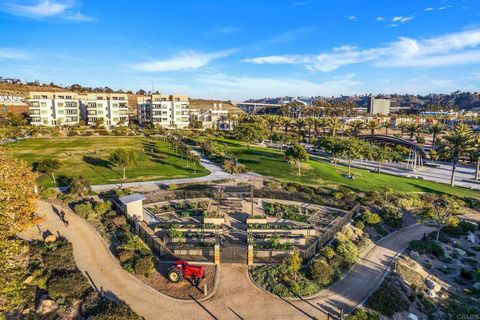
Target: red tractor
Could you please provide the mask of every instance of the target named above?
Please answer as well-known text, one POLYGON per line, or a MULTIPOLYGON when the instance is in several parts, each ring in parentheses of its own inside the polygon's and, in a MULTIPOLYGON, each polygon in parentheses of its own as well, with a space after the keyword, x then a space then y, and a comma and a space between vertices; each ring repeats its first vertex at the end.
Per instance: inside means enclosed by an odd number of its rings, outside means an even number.
POLYGON ((203 266, 195 265, 189 265, 186 261, 182 259, 183 260, 176 261, 174 265, 169 268, 167 276, 170 281, 174 283, 177 283, 184 279, 190 280, 195 286, 198 286, 205 275, 205 269, 203 266))

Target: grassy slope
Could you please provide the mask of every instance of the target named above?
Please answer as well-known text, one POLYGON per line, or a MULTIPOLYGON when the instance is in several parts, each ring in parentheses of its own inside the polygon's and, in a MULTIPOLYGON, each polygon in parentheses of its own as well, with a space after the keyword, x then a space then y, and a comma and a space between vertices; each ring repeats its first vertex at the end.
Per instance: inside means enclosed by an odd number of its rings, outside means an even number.
POLYGON ((251 146, 249 150, 246 145, 241 142, 233 140, 222 139, 218 141, 220 147, 224 146, 232 150, 241 150, 238 156, 239 161, 246 166, 250 170, 265 175, 284 180, 300 182, 315 185, 326 185, 330 186, 341 185, 347 186, 358 191, 381 191, 388 187, 390 187, 397 191, 410 192, 439 192, 462 196, 480 197, 480 193, 469 189, 458 187, 453 188, 445 184, 394 176, 393 175, 372 173, 365 170, 353 169, 355 176, 355 180, 349 180, 344 177, 347 171, 346 167, 340 165, 335 168, 330 164, 311 160, 303 164, 303 172, 302 176, 298 176, 296 167, 291 164, 287 164, 284 160, 283 153, 270 149, 251 146))
MULTIPOLYGON (((188 167, 186 161, 177 156, 162 140, 154 140, 141 137, 70 137, 68 138, 47 138, 31 139, 8 145, 8 149, 21 158, 31 163, 47 158, 54 158, 62 161, 62 167, 56 171, 57 178, 62 175, 75 176, 83 175, 91 180, 92 184, 107 184, 121 181, 121 168, 114 166, 107 160, 110 152, 116 148, 130 148, 137 149, 141 154, 138 165, 126 168, 127 181, 139 181, 177 178, 196 177, 205 175, 209 172, 201 166, 197 166, 197 174, 194 174, 192 166, 188 167), (156 150, 152 155, 150 151, 152 147, 156 150), (145 152, 140 151, 145 148, 145 152)), ((41 175, 38 183, 43 186, 53 186, 52 180, 46 175, 41 175)))

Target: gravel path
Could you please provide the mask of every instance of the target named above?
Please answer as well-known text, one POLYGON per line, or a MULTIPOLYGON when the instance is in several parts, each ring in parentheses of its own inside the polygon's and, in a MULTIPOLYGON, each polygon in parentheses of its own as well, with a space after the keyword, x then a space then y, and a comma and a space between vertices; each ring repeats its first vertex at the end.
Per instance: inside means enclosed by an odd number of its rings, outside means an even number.
MULTIPOLYGON (((421 238, 424 232, 428 232, 432 229, 419 224, 403 229, 384 238, 361 259, 344 278, 333 285, 318 297, 308 301, 287 301, 266 293, 254 286, 249 279, 246 266, 225 264, 220 266, 218 287, 214 296, 205 302, 183 302, 171 299, 155 290, 122 269, 93 228, 83 219, 66 210, 70 227, 66 228, 49 204, 40 200, 38 212, 44 217, 43 223, 39 226, 41 231, 48 230, 54 234, 58 232, 72 242, 76 262, 81 271, 89 277, 97 288, 102 290, 111 297, 124 301, 146 319, 327 319, 326 312, 338 314, 340 309, 349 310, 364 300, 377 286, 381 281, 386 267, 398 251, 402 251, 411 240, 421 238)), ((24 235, 31 238, 39 236, 38 228, 32 228, 24 235)))

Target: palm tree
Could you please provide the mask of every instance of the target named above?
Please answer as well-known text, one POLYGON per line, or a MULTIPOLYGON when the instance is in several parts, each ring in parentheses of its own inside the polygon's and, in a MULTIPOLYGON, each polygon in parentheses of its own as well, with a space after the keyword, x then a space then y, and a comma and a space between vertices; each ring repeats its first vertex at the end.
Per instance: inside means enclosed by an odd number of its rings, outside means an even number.
POLYGON ((422 132, 423 126, 420 124, 415 123, 411 123, 406 126, 406 127, 408 134, 409 132, 410 141, 413 141, 413 137, 418 134, 422 132))
POLYGON ((443 137, 443 144, 442 146, 443 152, 451 157, 452 163, 451 186, 454 186, 455 182, 455 175, 456 167, 458 163, 460 157, 470 151, 474 148, 474 140, 473 133, 470 127, 464 124, 458 124, 453 130, 443 137))
POLYGON ((326 123, 326 128, 328 128, 330 130, 331 134, 331 136, 336 136, 337 131, 341 128, 342 124, 339 118, 337 117, 328 118, 328 119, 326 123))
POLYGON ((273 132, 275 127, 277 126, 279 122, 277 116, 273 115, 267 115, 265 118, 265 120, 271 132, 273 132))
POLYGON ((471 158, 475 161, 476 165, 475 175, 475 179, 477 182, 480 178, 480 134, 477 134, 473 142, 473 147, 470 154, 471 158))
POLYGON ((286 133, 288 132, 288 128, 292 125, 292 119, 288 117, 282 117, 280 121, 280 123, 283 127, 284 125, 284 132, 286 133))
POLYGON ((375 133, 375 130, 379 128, 380 128, 380 127, 379 123, 375 120, 372 120, 368 122, 366 126, 367 126, 368 129, 370 129, 372 137, 375 133))
POLYGON ((385 128, 385 135, 389 136, 388 135, 388 129, 392 127, 392 123, 389 121, 387 121, 383 123, 383 127, 385 128))
POLYGON ((438 122, 436 122, 431 126, 429 130, 432 135, 432 146, 435 147, 436 143, 437 136, 445 131, 445 127, 442 123, 438 122))
POLYGON ((401 135, 400 138, 403 139, 404 132, 406 128, 408 125, 407 123, 402 121, 403 122, 401 122, 397 125, 398 129, 399 127, 401 131, 401 135))
POLYGON ((317 140, 318 136, 318 129, 323 125, 323 121, 322 119, 317 117, 313 117, 312 120, 311 119, 314 129, 314 135, 315 141, 317 140))
POLYGON ((352 128, 353 136, 355 136, 356 137, 360 131, 364 128, 365 124, 362 120, 354 120, 347 124, 352 128))
POLYGON ((297 129, 298 130, 297 132, 299 141, 301 140, 302 134, 303 129, 307 124, 306 120, 300 118, 295 120, 294 125, 297 129))

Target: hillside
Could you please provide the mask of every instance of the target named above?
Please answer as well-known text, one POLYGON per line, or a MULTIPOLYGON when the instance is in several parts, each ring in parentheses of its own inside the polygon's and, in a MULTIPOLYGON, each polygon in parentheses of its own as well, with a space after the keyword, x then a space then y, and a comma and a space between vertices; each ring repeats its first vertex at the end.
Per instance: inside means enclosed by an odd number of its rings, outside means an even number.
MULTIPOLYGON (((422 110, 429 106, 438 106, 433 108, 453 109, 457 108, 461 110, 470 110, 474 108, 480 108, 480 92, 462 92, 459 91, 447 94, 411 95, 401 95, 397 94, 385 95, 377 95, 376 98, 388 98, 392 99, 392 107, 408 107, 414 109, 422 110)), ((297 99, 310 103, 318 99, 330 101, 341 101, 354 103, 361 107, 366 107, 369 95, 358 96, 358 95, 351 96, 331 97, 330 98, 317 96, 315 97, 300 97, 297 99)), ((289 101, 293 99, 293 97, 277 97, 275 98, 251 99, 248 102, 275 103, 281 103, 285 101, 289 101)))

